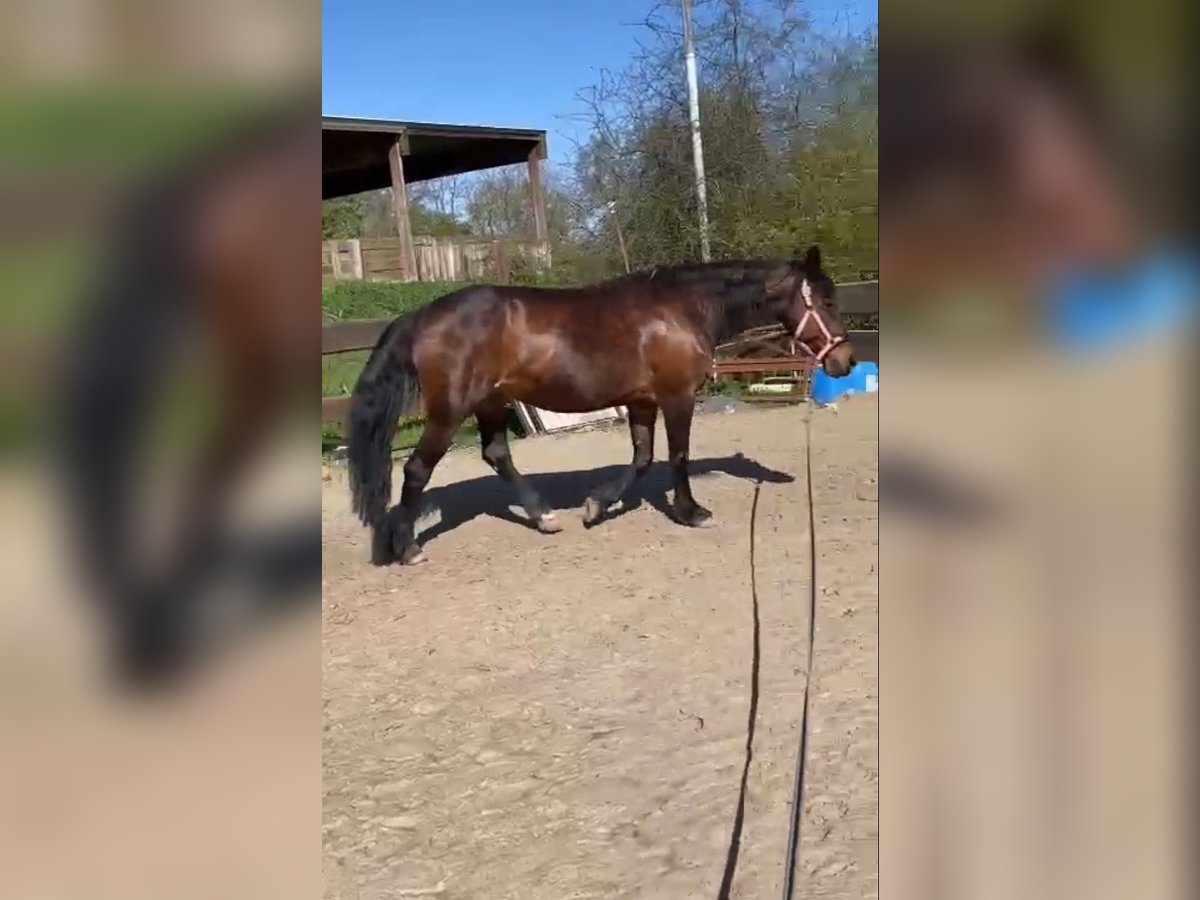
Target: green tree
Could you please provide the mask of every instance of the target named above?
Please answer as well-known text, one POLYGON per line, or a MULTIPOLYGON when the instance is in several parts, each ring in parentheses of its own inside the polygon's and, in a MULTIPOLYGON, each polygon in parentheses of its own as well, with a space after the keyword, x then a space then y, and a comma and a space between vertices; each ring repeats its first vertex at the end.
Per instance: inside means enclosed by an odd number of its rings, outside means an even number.
POLYGON ((356 238, 362 236, 365 206, 361 194, 324 201, 322 205, 322 234, 324 240, 347 239, 356 238))
POLYGON ((461 221, 450 213, 429 209, 420 203, 411 201, 408 206, 412 233, 416 235, 447 236, 471 234, 471 227, 465 222, 461 221))
MULTIPOLYGON (((467 202, 467 215, 472 233, 491 236, 530 237, 534 231, 530 186, 524 166, 496 169, 483 175, 475 180, 467 202)), ((574 227, 574 202, 568 191, 553 175, 543 178, 543 197, 546 215, 547 234, 552 244, 558 244, 567 239, 574 227)))
MULTIPOLYGON (((875 275, 877 261, 877 42, 875 33, 834 37, 816 32, 795 0, 754 5, 740 0, 714 0, 696 7, 696 35, 711 242, 715 258, 796 255, 806 243, 819 242, 835 276, 844 279, 875 275)), ((604 73, 596 84, 581 94, 590 135, 575 158, 573 196, 583 228, 577 245, 615 269, 620 260, 616 225, 618 221, 633 268, 697 259, 700 251, 686 94, 680 74, 681 44, 678 3, 662 3, 645 23, 640 49, 623 72, 604 73)))

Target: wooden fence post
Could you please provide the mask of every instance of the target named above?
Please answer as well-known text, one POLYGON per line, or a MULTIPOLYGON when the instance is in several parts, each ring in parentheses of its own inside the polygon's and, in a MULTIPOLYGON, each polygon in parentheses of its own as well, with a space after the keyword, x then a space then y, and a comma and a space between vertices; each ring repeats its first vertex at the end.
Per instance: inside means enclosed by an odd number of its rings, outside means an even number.
POLYGON ((529 154, 527 163, 528 175, 531 197, 531 207, 534 230, 534 239, 540 244, 545 244, 548 240, 548 232, 546 216, 544 192, 540 172, 539 148, 534 148, 529 154))
POLYGON ((409 212, 407 202, 402 153, 405 141, 401 134, 389 150, 388 158, 392 183, 393 207, 396 220, 400 249, 400 261, 401 267, 406 281, 416 281, 418 277, 409 212))

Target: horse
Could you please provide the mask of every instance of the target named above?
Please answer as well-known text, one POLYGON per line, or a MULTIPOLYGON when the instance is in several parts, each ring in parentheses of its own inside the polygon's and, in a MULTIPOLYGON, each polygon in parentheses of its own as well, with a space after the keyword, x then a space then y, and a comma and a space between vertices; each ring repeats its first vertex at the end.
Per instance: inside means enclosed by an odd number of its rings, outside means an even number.
MULTIPOLYGON (((889 135, 888 160, 880 177, 881 219, 880 269, 888 279, 889 296, 914 305, 942 295, 966 281, 1006 287, 1013 298, 1036 299, 1066 265, 1105 268, 1136 254, 1141 223, 1120 163, 1123 137, 1135 132, 1107 107, 1075 32, 1051 22, 997 44, 980 40, 902 39, 889 53, 889 101, 880 111, 880 129, 889 135)), ((1135 191, 1145 200, 1152 193, 1143 185, 1135 191)))
POLYGON ((484 461, 513 488, 531 523, 544 534, 561 531, 560 523, 514 465, 506 436, 507 405, 515 400, 556 412, 587 412, 614 406, 627 407, 633 458, 617 478, 600 486, 586 499, 584 525, 592 528, 651 466, 657 413, 662 410, 674 480, 673 515, 683 525, 701 528, 715 523, 711 512, 694 499, 688 477, 690 435, 697 391, 714 370, 715 347, 722 341, 760 325, 780 322, 831 376, 842 377, 856 364, 837 306, 834 283, 823 269, 819 247, 811 246, 800 261, 727 261, 656 268, 584 287, 471 286, 444 296, 425 307, 391 322, 379 338, 354 388, 348 424, 348 460, 353 511, 372 532, 371 557, 373 564, 417 564, 427 559, 414 534, 421 496, 462 421, 472 414, 478 426, 484 461), (399 416, 413 412, 423 403, 426 425, 406 464, 399 506, 391 510, 392 480, 391 444, 399 416))
POLYGON ((263 114, 205 149, 136 185, 109 229, 102 270, 83 301, 83 316, 69 336, 56 382, 57 461, 63 476, 72 543, 113 645, 115 673, 127 687, 154 687, 180 674, 196 654, 196 617, 209 601, 217 578, 251 562, 255 602, 265 607, 306 595, 295 588, 315 585, 320 563, 319 522, 315 518, 293 534, 262 535, 248 552, 245 538, 233 538, 231 505, 235 489, 291 408, 314 389, 312 362, 321 347, 317 313, 297 316, 299 298, 313 296, 314 278, 295 259, 315 250, 316 231, 301 224, 316 221, 317 194, 295 189, 318 170, 320 144, 307 98, 263 114), (160 385, 179 364, 181 343, 203 335, 207 363, 217 380, 217 417, 200 436, 196 464, 181 477, 181 498, 166 526, 174 532, 164 551, 151 558, 140 544, 136 499, 147 471, 140 453, 160 385))

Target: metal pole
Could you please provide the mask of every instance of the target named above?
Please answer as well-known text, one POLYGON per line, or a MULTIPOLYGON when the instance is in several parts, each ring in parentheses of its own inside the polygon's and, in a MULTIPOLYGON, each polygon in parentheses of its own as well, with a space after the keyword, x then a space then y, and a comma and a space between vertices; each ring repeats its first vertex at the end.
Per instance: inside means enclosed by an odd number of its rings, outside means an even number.
POLYGON ((706 262, 710 259, 709 227, 707 208, 706 188, 700 122, 696 66, 693 39, 690 0, 682 0, 682 9, 684 36, 684 48, 689 104, 689 112, 694 160, 700 236, 701 259, 706 262))
POLYGON ((617 211, 617 207, 615 201, 611 201, 608 205, 609 211, 615 228, 621 254, 626 274, 631 274, 630 264, 617 211))

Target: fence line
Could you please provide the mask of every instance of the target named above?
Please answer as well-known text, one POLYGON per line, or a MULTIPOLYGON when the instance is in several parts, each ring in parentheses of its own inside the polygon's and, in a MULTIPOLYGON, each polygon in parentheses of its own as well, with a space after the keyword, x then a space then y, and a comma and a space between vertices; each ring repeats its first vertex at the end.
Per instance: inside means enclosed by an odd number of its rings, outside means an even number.
MULTIPOLYGON (((549 243, 518 239, 480 237, 467 235, 435 236, 423 235, 412 238, 418 281, 508 281, 514 263, 540 272, 551 265, 549 243)), ((340 281, 363 280, 409 280, 403 265, 399 237, 330 240, 322 242, 322 284, 326 285, 340 281)))

